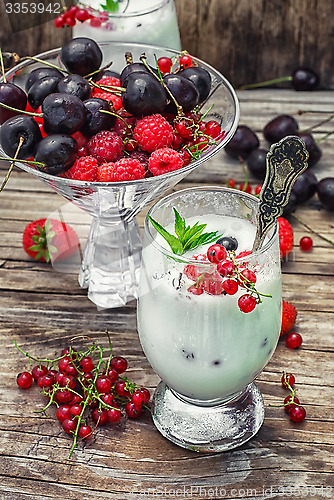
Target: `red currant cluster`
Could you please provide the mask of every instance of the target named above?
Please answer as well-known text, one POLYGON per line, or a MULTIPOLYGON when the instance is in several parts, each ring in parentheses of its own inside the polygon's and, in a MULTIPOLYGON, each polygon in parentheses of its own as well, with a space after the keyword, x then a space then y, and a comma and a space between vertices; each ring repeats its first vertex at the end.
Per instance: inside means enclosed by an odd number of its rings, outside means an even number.
POLYGON ((244 192, 246 192, 250 194, 254 194, 255 196, 259 196, 260 193, 262 188, 262 185, 257 185, 253 188, 251 184, 247 181, 244 182, 239 185, 238 186, 236 182, 233 178, 229 178, 227 182, 227 186, 233 188, 238 189, 244 192))
POLYGON ((117 423, 122 417, 123 413, 130 418, 137 419, 150 399, 150 394, 147 388, 137 386, 134 382, 130 381, 123 375, 129 365, 124 357, 113 356, 111 348, 109 357, 104 359, 104 349, 95 344, 83 351, 78 351, 71 347, 63 349, 59 358, 53 360, 45 359, 36 359, 21 350, 16 344, 19 350, 29 358, 30 362, 37 361, 31 372, 26 371, 21 373, 17 376, 17 383, 20 388, 25 389, 29 388, 34 380, 43 393, 49 400, 47 404, 40 412, 44 412, 53 404, 57 405, 56 418, 61 423, 65 432, 73 435, 74 439, 70 457, 77 443, 78 437, 86 439, 92 436, 93 428, 109 423, 117 423), (90 419, 93 425, 88 424, 90 419))
POLYGON ((208 248, 206 255, 198 255, 193 258, 199 261, 199 265, 195 264, 188 264, 184 270, 184 274, 196 283, 188 287, 189 292, 195 295, 200 295, 204 293, 212 295, 234 295, 238 292, 239 287, 244 289, 248 292, 238 297, 238 305, 240 310, 245 313, 253 311, 257 304, 262 302, 261 296, 271 297, 269 295, 265 295, 258 292, 255 287, 257 279, 255 272, 248 268, 246 262, 237 263, 237 259, 248 256, 252 251, 245 251, 235 255, 235 251, 227 251, 223 245, 216 243, 208 248), (200 265, 201 262, 209 262, 216 265, 212 273, 204 272, 200 265))
MULTIPOLYGON (((65 26, 74 27, 77 21, 82 22, 94 19, 94 17, 88 10, 84 8, 80 8, 80 7, 76 5, 72 5, 67 8, 63 13, 54 20, 54 24, 56 28, 61 28, 65 26)), ((107 18, 109 14, 105 13, 107 18)), ((101 21, 100 25, 103 22, 101 21)))
MULTIPOLYGON (((282 376, 281 381, 283 387, 290 390, 290 394, 284 399, 283 405, 278 405, 284 407, 290 418, 294 422, 299 423, 305 420, 306 416, 306 411, 304 407, 300 405, 300 402, 298 398, 295 394, 297 389, 293 389, 293 385, 295 384, 295 378, 293 374, 284 372, 282 376)), ((276 405, 269 405, 272 406, 278 406, 276 405)))

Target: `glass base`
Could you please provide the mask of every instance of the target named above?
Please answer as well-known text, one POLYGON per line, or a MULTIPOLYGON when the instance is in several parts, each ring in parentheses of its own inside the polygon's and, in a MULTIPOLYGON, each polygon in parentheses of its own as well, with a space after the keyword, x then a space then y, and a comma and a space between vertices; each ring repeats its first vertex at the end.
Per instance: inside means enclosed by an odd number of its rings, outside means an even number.
POLYGON ((119 218, 118 222, 108 223, 98 218, 93 218, 90 232, 85 249, 79 275, 79 283, 82 288, 88 288, 88 297, 98 308, 103 309, 119 307, 124 305, 131 299, 138 297, 138 291, 140 271, 141 252, 142 246, 139 228, 135 219, 128 221, 119 218))
POLYGON ((254 383, 250 384, 242 394, 222 404, 209 407, 190 404, 174 393, 164 382, 160 382, 154 394, 152 411, 154 424, 163 436, 172 442, 184 448, 200 452, 220 452, 230 450, 239 446, 251 439, 259 431, 264 419, 264 405, 261 393, 254 383))

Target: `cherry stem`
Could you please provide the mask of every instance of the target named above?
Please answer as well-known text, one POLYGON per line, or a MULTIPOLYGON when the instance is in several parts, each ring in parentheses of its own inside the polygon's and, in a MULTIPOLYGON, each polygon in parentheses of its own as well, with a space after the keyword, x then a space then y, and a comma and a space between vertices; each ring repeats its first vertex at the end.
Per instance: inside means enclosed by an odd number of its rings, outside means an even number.
POLYGON ((292 217, 298 222, 302 225, 312 233, 316 235, 325 241, 329 243, 334 246, 334 241, 333 241, 326 237, 320 234, 308 225, 296 215, 295 214, 291 214, 292 217))
POLYGON ((25 140, 23 136, 20 136, 19 143, 17 148, 15 154, 8 171, 0 187, 0 192, 3 190, 8 181, 12 171, 15 165, 15 162, 19 153, 20 150, 25 140))
POLYGON ((0 102, 0 106, 4 108, 12 111, 17 112, 20 114, 24 114, 29 116, 38 117, 42 117, 44 116, 43 113, 34 113, 12 107, 0 102))
POLYGON ((107 65, 92 72, 84 76, 85 79, 87 79, 95 75, 104 70, 109 68, 113 63, 113 61, 107 64, 107 65))
POLYGON ((121 93, 126 91, 127 90, 123 87, 109 85, 97 84, 95 82, 91 81, 89 83, 94 87, 100 89, 104 90, 104 91, 116 94, 121 94, 121 93))
POLYGON ((326 134, 315 141, 317 143, 321 142, 326 139, 331 135, 334 133, 334 131, 331 131, 327 133, 326 134))
POLYGON ((70 72, 63 68, 61 68, 58 66, 42 59, 37 58, 37 57, 30 56, 26 56, 22 58, 21 57, 21 61, 28 60, 30 60, 41 63, 45 65, 53 68, 59 70, 57 71, 63 72, 68 74, 72 74, 70 72))
POLYGON ((0 56, 1 70, 3 78, 3 82, 6 83, 7 83, 5 71, 3 57, 2 51, 0 46, 0 56))
POLYGON ((322 120, 316 124, 308 128, 301 131, 302 133, 306 133, 310 132, 316 128, 317 128, 322 125, 330 121, 334 118, 334 114, 331 114, 330 116, 323 120, 322 120))
POLYGON ((299 115, 306 114, 306 113, 323 114, 330 114, 334 112, 334 111, 316 110, 298 110, 297 113, 299 115))
POLYGON ((288 82, 293 80, 293 76, 285 76, 287 77, 282 77, 265 81, 257 83, 242 86, 237 88, 237 90, 245 90, 262 87, 269 86, 278 83, 284 82, 288 82))

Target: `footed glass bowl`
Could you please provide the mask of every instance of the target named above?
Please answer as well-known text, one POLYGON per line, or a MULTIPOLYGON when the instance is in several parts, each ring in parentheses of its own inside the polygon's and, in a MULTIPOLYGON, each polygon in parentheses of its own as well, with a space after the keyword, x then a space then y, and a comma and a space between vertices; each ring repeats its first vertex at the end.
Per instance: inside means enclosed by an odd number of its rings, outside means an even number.
MULTIPOLYGON (((158 176, 134 181, 114 182, 92 182, 76 181, 43 173, 17 160, 16 165, 26 172, 35 176, 48 184, 58 193, 93 217, 91 229, 84 253, 79 276, 80 287, 88 288, 88 297, 100 308, 110 308, 124 305, 129 299, 138 297, 138 290, 142 243, 135 215, 164 194, 166 190, 176 184, 190 172, 212 157, 226 145, 232 137, 238 124, 239 116, 239 104, 233 88, 223 75, 204 62, 194 58, 192 59, 210 73, 212 80, 211 92, 200 112, 207 112, 206 120, 217 120, 226 136, 220 142, 210 146, 200 157, 181 169, 158 176)), ((120 72, 126 64, 125 53, 131 51, 134 61, 139 61, 140 54, 145 53, 149 64, 155 66, 155 57, 167 56, 174 57, 178 55, 177 51, 142 44, 115 42, 101 42, 99 45, 103 54, 102 67, 113 61, 111 69, 120 72)), ((23 87, 30 72, 42 63, 28 60, 20 64, 6 73, 7 80, 23 87)), ((60 48, 35 56, 42 59, 63 67, 59 57, 60 48)), ((0 145, 1 156, 5 156, 2 150, 0 145)))

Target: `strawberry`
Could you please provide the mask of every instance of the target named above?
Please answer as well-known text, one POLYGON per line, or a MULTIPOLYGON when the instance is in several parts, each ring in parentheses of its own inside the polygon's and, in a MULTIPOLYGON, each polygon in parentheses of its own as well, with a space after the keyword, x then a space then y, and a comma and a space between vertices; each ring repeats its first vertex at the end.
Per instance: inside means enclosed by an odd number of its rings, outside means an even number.
POLYGON ((292 304, 288 302, 283 300, 282 303, 282 320, 280 336, 282 336, 289 332, 293 327, 294 326, 297 315, 297 310, 292 304))
POLYGON ((294 243, 294 239, 293 230, 291 225, 286 219, 282 217, 278 217, 279 231, 279 242, 280 252, 281 258, 284 258, 292 252, 294 243))
POLYGON ((77 235, 73 228, 63 222, 52 219, 41 219, 29 223, 25 228, 23 234, 23 247, 27 254, 36 260, 46 262, 58 259, 63 260, 71 256, 78 250, 80 243, 77 235))

